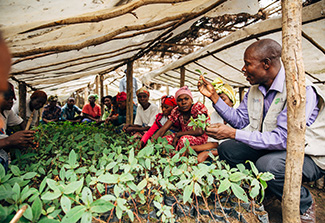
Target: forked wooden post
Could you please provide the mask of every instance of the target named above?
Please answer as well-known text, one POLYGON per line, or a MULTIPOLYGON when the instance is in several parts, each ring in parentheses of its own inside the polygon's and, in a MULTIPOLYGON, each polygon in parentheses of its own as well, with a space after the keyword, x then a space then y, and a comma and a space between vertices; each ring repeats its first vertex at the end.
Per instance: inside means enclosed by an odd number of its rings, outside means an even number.
POLYGON ((304 157, 305 141, 305 131, 306 127, 305 112, 306 97, 305 76, 302 55, 302 2, 299 0, 282 0, 282 59, 286 74, 287 100, 287 152, 285 174, 285 180, 283 194, 282 208, 283 222, 289 223, 300 222, 300 194, 302 179, 302 170, 304 157))
POLYGON ((133 122, 133 61, 127 63, 126 81, 127 85, 127 99, 126 104, 127 102, 126 120, 126 124, 132 124, 133 122))

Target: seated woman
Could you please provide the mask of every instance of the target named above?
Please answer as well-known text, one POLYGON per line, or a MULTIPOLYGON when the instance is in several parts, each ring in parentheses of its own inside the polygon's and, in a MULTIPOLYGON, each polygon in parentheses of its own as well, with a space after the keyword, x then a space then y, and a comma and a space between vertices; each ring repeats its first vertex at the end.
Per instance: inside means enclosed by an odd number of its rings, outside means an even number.
MULTIPOLYGON (((47 95, 44 91, 38 90, 34 92, 33 92, 28 101, 27 99, 26 106, 26 116, 25 123, 26 121, 26 124, 32 115, 31 126, 30 124, 31 127, 36 126, 37 123, 39 119, 39 112, 38 112, 44 105, 47 101, 47 95)), ((18 115, 19 113, 19 103, 15 103, 13 107, 13 111, 18 115)))
POLYGON ((164 137, 168 140, 168 143, 174 146, 177 151, 184 147, 185 141, 188 140, 191 146, 196 145, 200 145, 206 143, 208 137, 201 128, 196 128, 194 131, 192 126, 188 126, 191 117, 197 118, 199 114, 203 114, 208 117, 208 111, 206 107, 200 102, 193 104, 193 97, 191 92, 186 85, 177 91, 175 95, 177 106, 172 110, 171 115, 168 121, 163 125, 154 136, 153 139, 163 136, 167 130, 169 130, 174 123, 179 122, 180 127, 181 131, 172 134, 164 137))
POLYGON ((145 131, 149 130, 150 128, 153 124, 155 120, 155 116, 158 114, 159 110, 157 106, 149 102, 149 98, 150 94, 147 88, 143 87, 136 91, 137 97, 139 103, 133 125, 129 124, 123 127, 123 131, 130 133, 136 137, 142 137, 145 131))
MULTIPOLYGON (((218 154, 217 148, 219 144, 223 141, 221 140, 217 140, 211 137, 208 137, 208 141, 206 144, 190 146, 194 150, 198 153, 198 162, 200 163, 205 161, 209 156, 209 152, 210 152, 215 156, 219 155, 218 154)), ((233 106, 236 102, 235 98, 235 94, 231 86, 227 84, 224 84, 220 78, 216 78, 212 83, 212 84, 216 90, 220 97, 228 106, 233 107, 233 106)), ((211 115, 211 124, 219 123, 223 123, 226 124, 216 111, 212 111, 214 112, 211 115)))
POLYGON ((112 100, 112 96, 108 95, 109 96, 104 96, 101 100, 101 102, 104 106, 104 110, 102 112, 102 121, 105 121, 111 114, 113 110, 112 100))
POLYGON ((101 112, 101 108, 97 103, 96 105, 96 101, 98 98, 97 94, 90 94, 88 97, 88 99, 89 103, 84 105, 84 106, 82 110, 83 117, 82 122, 100 122, 101 112))
MULTIPOLYGON (((125 92, 121 92, 117 94, 116 99, 118 108, 117 109, 116 113, 112 114, 108 119, 106 119, 105 123, 111 122, 114 124, 112 125, 119 126, 124 125, 126 122, 126 102, 127 96, 125 92)), ((133 104, 133 119, 135 116, 137 108, 135 104, 133 104)))
POLYGON ((176 107, 177 104, 175 99, 174 96, 163 96, 161 99, 161 103, 162 113, 158 113, 155 120, 153 124, 150 128, 143 136, 141 139, 140 144, 138 148, 140 149, 147 143, 148 139, 152 137, 158 129, 159 130, 168 120, 172 110, 176 107))
POLYGON ((57 122, 61 116, 61 107, 57 106, 58 97, 53 95, 48 98, 48 100, 49 104, 45 106, 42 115, 42 122, 46 124, 46 123, 53 122, 57 122))

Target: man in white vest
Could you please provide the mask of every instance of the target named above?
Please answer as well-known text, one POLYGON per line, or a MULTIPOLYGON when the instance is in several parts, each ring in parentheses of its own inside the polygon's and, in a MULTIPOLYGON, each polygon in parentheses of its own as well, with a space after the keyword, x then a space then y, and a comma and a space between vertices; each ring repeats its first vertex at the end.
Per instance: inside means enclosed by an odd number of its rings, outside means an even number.
MULTIPOLYGON (((262 39, 250 45, 246 50, 244 54, 244 60, 245 64, 242 69, 247 81, 252 85, 237 109, 228 106, 221 100, 211 84, 201 76, 198 86, 200 92, 211 100, 215 109, 224 120, 233 127, 222 124, 217 124, 206 129, 208 135, 218 139, 229 139, 218 146, 219 158, 225 160, 233 167, 248 160, 254 161, 258 169, 262 172, 268 171, 274 174, 275 179, 268 182, 269 190, 280 199, 282 199, 285 172, 285 168, 287 133, 287 118, 285 72, 281 62, 281 45, 272 39, 262 39)), ((325 127, 324 96, 320 90, 309 81, 307 79, 306 84, 306 145, 303 169, 303 181, 314 181, 321 177, 325 172, 325 127)), ((301 186, 301 192, 300 209, 302 222, 315 222, 315 206, 310 193, 307 188, 301 186)))

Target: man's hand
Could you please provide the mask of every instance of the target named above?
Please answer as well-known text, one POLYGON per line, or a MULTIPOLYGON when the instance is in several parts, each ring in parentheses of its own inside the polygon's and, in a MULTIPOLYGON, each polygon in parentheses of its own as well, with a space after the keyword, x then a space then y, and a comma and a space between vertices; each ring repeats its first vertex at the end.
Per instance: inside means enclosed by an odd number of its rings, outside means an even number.
POLYGON ((32 143, 35 131, 27 130, 23 130, 25 131, 19 131, 15 133, 7 138, 9 143, 9 145, 16 145, 27 144, 32 143))
POLYGON ((215 90, 211 83, 206 80, 205 79, 202 75, 200 77, 197 85, 200 92, 202 94, 205 96, 210 98, 211 97, 214 92, 215 94, 215 90))
POLYGON ((217 124, 212 124, 211 126, 206 128, 206 131, 207 135, 216 139, 225 139, 229 138, 231 139, 235 139, 236 131, 237 130, 227 125, 219 123, 215 123, 217 124))
POLYGON ((122 130, 124 131, 122 132, 128 132, 128 128, 130 127, 130 124, 125 124, 122 130))
POLYGON ((176 149, 177 143, 178 141, 180 137, 179 137, 177 133, 175 133, 175 135, 173 139, 172 146, 174 146, 176 149))

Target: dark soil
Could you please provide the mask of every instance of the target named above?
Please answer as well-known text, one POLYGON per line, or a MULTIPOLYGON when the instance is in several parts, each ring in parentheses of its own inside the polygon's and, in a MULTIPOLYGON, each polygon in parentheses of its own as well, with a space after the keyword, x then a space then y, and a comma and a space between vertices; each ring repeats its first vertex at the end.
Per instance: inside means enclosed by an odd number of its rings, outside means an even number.
MULTIPOLYGON (((314 187, 311 187, 307 185, 303 185, 305 186, 309 189, 313 196, 316 206, 316 222, 325 222, 325 209, 324 211, 325 203, 325 190, 321 190, 314 187)), ((265 209, 268 213, 270 223, 277 223, 282 222, 282 212, 281 203, 278 199, 276 201, 267 206, 265 206, 265 209)))

